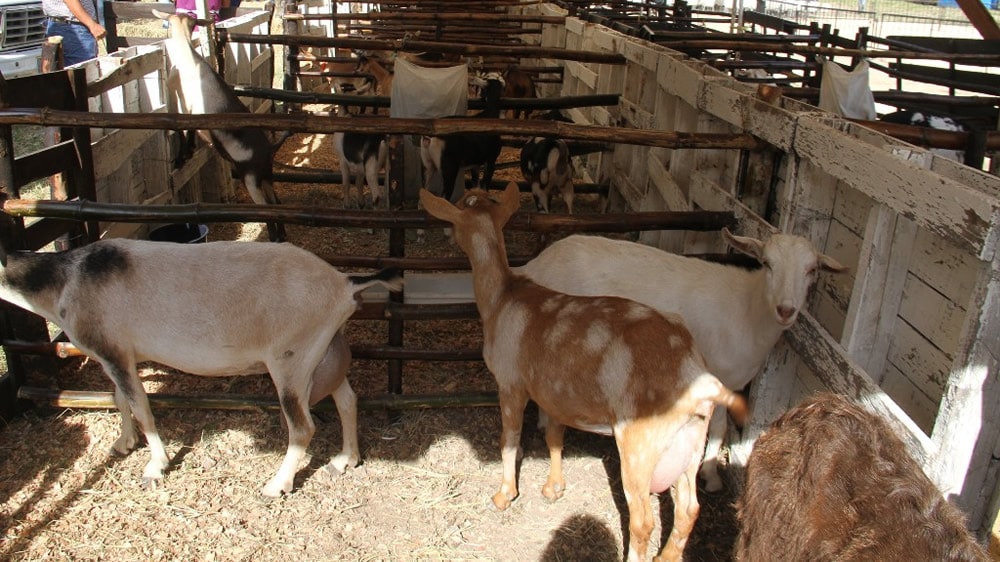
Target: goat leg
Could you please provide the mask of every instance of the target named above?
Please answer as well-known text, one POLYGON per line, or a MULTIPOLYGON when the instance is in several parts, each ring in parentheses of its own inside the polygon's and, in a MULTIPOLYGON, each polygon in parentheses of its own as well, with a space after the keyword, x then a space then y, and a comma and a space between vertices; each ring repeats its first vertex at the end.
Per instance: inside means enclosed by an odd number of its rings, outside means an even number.
POLYGON ((698 464, 695 460, 671 488, 671 495, 674 505, 674 515, 673 528, 664 547, 658 555, 654 558, 654 562, 663 562, 681 560, 689 537, 692 531, 700 510, 699 503, 697 497, 696 483, 698 464))
MULTIPOLYGON (((638 562, 645 559, 651 534, 655 525, 649 498, 651 484, 658 457, 656 447, 651 447, 649 442, 651 429, 649 423, 633 422, 614 434, 620 457, 622 485, 629 513, 629 531, 628 558, 629 562, 638 562)), ((677 557, 669 560, 680 560, 679 552, 677 557)))
POLYGON ((520 454, 520 441, 524 412, 528 399, 527 392, 523 389, 515 388, 511 389, 501 389, 499 398, 501 409, 502 430, 501 443, 501 454, 503 475, 500 490, 493 496, 492 500, 496 508, 502 511, 508 508, 513 500, 518 496, 518 491, 516 479, 517 471, 517 464, 520 454))
MULTIPOLYGON (((287 388, 279 388, 279 402, 289 430, 289 444, 283 461, 277 473, 265 486, 262 490, 262 495, 270 497, 279 497, 284 493, 288 493, 292 490, 294 477, 300 461, 304 458, 307 446, 316 430, 304 397, 287 388)), ((276 381, 283 380, 294 380, 290 377, 281 375, 272 371, 272 379, 276 381)))
POLYGON ((116 384, 115 401, 122 417, 122 433, 113 448, 117 452, 124 454, 134 447, 137 441, 134 426, 126 420, 126 416, 134 417, 145 437, 152 457, 144 469, 142 479, 142 487, 151 489, 156 487, 169 463, 164 446, 158 434, 147 396, 142 387, 133 362, 130 367, 126 361, 121 364, 102 358, 101 363, 109 377, 116 384))
POLYGON ((565 483, 562 468, 562 452, 564 440, 565 426, 553 419, 549 419, 545 432, 545 436, 550 458, 550 469, 546 484, 542 487, 542 493, 545 498, 551 501, 555 501, 562 497, 565 490, 565 483))
POLYGON ((346 378, 333 394, 333 398, 341 420, 343 445, 341 453, 334 457, 326 466, 328 472, 342 474, 349 468, 355 467, 359 464, 360 456, 357 432, 357 397, 346 378))

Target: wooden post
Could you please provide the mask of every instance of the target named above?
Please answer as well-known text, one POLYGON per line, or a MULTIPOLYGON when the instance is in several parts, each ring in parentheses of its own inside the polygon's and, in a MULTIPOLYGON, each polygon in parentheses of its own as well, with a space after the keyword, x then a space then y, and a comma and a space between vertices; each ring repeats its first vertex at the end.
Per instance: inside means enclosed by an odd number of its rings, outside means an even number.
MULTIPOLYGON (((298 80, 300 67, 299 60, 299 46, 296 44, 289 44, 285 46, 285 51, 283 89, 291 91, 300 91, 298 80)), ((296 36, 300 34, 298 20, 293 18, 283 18, 284 35, 292 35, 296 36)), ((292 0, 285 0, 283 15, 298 14, 298 9, 296 3, 292 0)), ((295 103, 289 103, 285 105, 285 114, 294 111, 298 112, 301 108, 301 104, 295 103)))
MULTIPOLYGON (((17 389, 24 383, 28 369, 43 369, 51 373, 55 366, 50 358, 33 358, 29 359, 21 354, 4 349, 8 372, 0 373, 0 418, 9 420, 21 410, 16 398, 17 389)), ((0 336, 3 340, 16 339, 32 341, 48 341, 49 337, 46 322, 40 317, 6 302, 0 302, 0 336)), ((16 184, 14 173, 15 152, 11 125, 0 125, 0 191, 13 198, 19 197, 20 186, 16 184)), ((15 218, 16 228, 11 250, 23 249, 23 220, 15 218)), ((0 109, 9 107, 8 83, 0 73, 0 109)))
POLYGON ((849 305, 841 342, 847 352, 872 378, 877 385, 882 383, 883 373, 888 357, 890 343, 902 298, 916 229, 912 222, 900 216, 884 205, 872 206, 863 240, 851 301, 849 305))
MULTIPOLYGON (((64 66, 63 57, 62 36, 47 37, 42 47, 41 72, 46 73, 61 70, 64 66)), ((50 198, 58 201, 67 200, 63 174, 55 174, 49 177, 50 198)), ((53 146, 62 140, 59 127, 45 127, 44 132, 44 146, 53 146)), ((64 236, 55 241, 56 250, 62 250, 68 248, 68 238, 64 236)))

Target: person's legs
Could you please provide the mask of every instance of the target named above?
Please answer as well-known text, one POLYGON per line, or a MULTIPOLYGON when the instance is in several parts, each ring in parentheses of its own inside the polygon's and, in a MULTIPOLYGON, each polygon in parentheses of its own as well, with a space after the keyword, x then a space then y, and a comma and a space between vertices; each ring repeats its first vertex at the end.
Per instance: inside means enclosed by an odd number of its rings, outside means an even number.
POLYGON ((47 25, 46 37, 57 35, 63 36, 62 45, 64 64, 67 67, 96 57, 98 53, 98 48, 96 40, 86 26, 80 24, 55 22, 50 20, 47 25))

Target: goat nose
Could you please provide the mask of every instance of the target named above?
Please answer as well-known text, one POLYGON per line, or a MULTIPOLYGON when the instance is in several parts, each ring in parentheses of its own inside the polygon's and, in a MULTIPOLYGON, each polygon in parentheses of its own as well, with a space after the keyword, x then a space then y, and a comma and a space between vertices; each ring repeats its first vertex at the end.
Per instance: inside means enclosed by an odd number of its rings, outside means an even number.
POLYGON ((796 312, 796 308, 791 306, 785 305, 778 305, 776 309, 777 314, 780 319, 784 322, 788 322, 792 318, 796 312))

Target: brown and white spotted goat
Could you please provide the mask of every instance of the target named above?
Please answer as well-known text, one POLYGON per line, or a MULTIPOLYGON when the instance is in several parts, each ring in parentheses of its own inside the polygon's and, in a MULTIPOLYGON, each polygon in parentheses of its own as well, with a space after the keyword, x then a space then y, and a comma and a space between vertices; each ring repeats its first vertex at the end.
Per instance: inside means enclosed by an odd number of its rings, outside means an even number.
POLYGON ((551 418, 545 433, 552 463, 542 494, 553 501, 566 489, 560 464, 565 426, 614 436, 619 450, 623 485, 630 516, 629 560, 645 559, 654 522, 648 494, 671 488, 674 505, 674 528, 660 555, 665 560, 680 559, 697 516, 696 476, 706 437, 708 420, 716 404, 726 405, 740 418, 745 412, 745 402, 706 371, 701 355, 694 349, 692 337, 677 316, 667 316, 639 303, 616 297, 580 297, 549 290, 520 275, 514 275, 507 264, 502 228, 519 207, 520 195, 517 185, 510 183, 498 203, 481 190, 469 191, 456 206, 424 189, 419 196, 427 213, 453 224, 455 239, 471 260, 476 301, 484 326, 484 360, 498 382, 503 431, 501 439, 503 483, 492 499, 498 509, 506 509, 517 496, 516 465, 524 408, 530 398, 551 418))
MULTIPOLYGON (((0 298, 56 323, 83 352, 100 362, 116 389, 114 399, 121 414, 121 432, 112 452, 125 455, 140 443, 132 418, 138 421, 152 454, 142 476, 143 485, 155 487, 169 463, 135 364, 149 360, 195 375, 224 376, 270 372, 290 434, 287 452, 278 471, 261 492, 268 497, 292 491, 294 475, 315 430, 308 406, 332 394, 342 421, 344 451, 329 462, 329 468, 341 472, 359 462, 356 419, 356 397, 345 377, 351 355, 342 328, 357 306, 356 295, 365 288, 377 284, 398 290, 403 280, 391 269, 371 275, 347 275, 311 253, 294 245, 251 242, 216 242, 190 245, 113 238, 59 253, 0 253, 0 298)), ((0 223, 0 234, 10 232, 0 223)), ((0 214, 0 222, 10 218, 0 214)))

